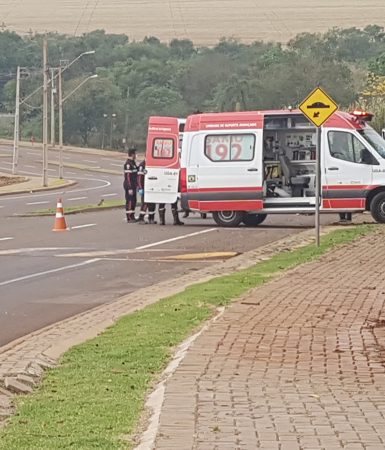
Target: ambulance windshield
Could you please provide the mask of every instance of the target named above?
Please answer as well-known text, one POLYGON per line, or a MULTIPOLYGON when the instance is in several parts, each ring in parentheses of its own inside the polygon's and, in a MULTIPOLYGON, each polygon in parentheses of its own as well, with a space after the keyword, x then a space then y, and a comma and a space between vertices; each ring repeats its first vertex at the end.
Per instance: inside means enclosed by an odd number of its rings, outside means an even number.
POLYGON ((385 159, 385 140, 372 128, 368 126, 364 129, 358 131, 361 135, 373 148, 381 157, 385 159))

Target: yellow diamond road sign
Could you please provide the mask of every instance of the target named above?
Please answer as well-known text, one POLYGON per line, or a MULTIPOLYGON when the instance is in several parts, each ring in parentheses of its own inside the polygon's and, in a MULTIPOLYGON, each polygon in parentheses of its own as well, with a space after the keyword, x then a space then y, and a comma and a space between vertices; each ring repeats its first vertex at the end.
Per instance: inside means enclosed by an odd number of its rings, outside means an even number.
POLYGON ((299 107, 303 113, 315 126, 320 127, 338 110, 338 106, 322 89, 318 87, 305 99, 299 107))

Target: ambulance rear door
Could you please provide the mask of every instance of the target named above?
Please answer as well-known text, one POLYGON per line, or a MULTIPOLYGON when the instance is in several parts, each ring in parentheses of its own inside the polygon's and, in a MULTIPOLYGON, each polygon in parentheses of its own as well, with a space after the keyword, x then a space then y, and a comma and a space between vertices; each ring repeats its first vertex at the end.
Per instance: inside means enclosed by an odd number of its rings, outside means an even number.
POLYGON ((180 166, 179 133, 179 119, 170 117, 150 117, 148 131, 146 155, 145 194, 145 202, 150 203, 173 203, 178 199, 180 166))
POLYGON ((263 208, 262 134, 262 130, 236 130, 226 132, 218 131, 206 133, 199 133, 194 136, 195 141, 193 145, 197 151, 192 153, 190 159, 190 166, 187 172, 190 209, 197 209, 203 211, 256 211, 263 208))

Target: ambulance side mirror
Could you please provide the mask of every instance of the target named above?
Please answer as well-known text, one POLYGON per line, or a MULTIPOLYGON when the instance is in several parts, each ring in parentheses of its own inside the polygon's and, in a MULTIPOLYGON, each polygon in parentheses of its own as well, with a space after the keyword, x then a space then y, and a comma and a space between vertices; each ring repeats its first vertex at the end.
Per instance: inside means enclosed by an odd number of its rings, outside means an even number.
POLYGON ((385 129, 382 129, 382 132, 381 133, 384 140, 385 138, 385 129))

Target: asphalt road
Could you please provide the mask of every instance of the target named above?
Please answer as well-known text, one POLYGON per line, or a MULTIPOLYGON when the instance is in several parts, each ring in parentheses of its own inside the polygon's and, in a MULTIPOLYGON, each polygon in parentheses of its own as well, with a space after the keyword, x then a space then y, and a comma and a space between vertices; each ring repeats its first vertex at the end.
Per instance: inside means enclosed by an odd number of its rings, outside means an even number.
MULTIPOLYGON (((129 224, 124 221, 124 210, 113 210, 67 216, 67 222, 72 231, 61 233, 52 233, 53 217, 20 218, 15 215, 28 211, 54 206, 59 195, 63 197, 64 206, 93 203, 103 198, 122 198, 122 176, 70 168, 66 170, 67 177, 79 181, 77 185, 62 191, 18 195, 0 196, 0 346, 37 329, 98 305, 109 302, 136 289, 198 269, 208 264, 215 264, 219 259, 194 259, 185 262, 174 258, 183 255, 201 252, 226 252, 241 253, 300 231, 313 225, 314 217, 292 216, 276 216, 268 218, 262 227, 246 228, 229 229, 217 228, 211 218, 203 220, 197 215, 192 215, 183 227, 129 224)), ((66 153, 64 162, 121 170, 125 156, 111 157, 66 153)), ((41 162, 39 152, 35 149, 21 149, 20 174, 40 174, 41 162)), ((0 171, 10 172, 11 153, 10 148, 0 146, 0 171)), ((57 167, 50 166, 53 177, 57 167)), ((335 220, 329 216, 323 220, 335 220)))

